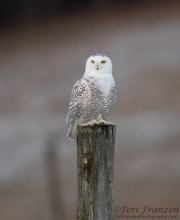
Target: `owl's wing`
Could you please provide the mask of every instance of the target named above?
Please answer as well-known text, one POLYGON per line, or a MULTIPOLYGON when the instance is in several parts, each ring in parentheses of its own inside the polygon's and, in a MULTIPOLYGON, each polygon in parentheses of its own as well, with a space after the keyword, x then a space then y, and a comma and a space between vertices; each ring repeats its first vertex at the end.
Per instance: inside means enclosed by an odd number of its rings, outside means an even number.
POLYGON ((82 78, 76 82, 71 93, 69 106, 69 110, 67 116, 66 121, 68 124, 72 122, 75 119, 80 117, 81 113, 81 105, 83 96, 85 92, 85 89, 87 85, 87 81, 83 78, 82 78))

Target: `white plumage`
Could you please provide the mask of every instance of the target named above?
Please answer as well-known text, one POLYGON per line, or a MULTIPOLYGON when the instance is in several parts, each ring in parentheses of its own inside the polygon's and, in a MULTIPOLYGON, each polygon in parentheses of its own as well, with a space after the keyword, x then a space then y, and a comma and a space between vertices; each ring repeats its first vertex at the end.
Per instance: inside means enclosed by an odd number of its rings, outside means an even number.
POLYGON ((109 115, 113 108, 116 102, 116 86, 115 81, 112 75, 112 64, 110 59, 106 55, 102 54, 96 54, 89 57, 86 63, 85 73, 81 79, 76 82, 71 93, 70 99, 69 110, 67 116, 66 122, 68 123, 68 133, 67 135, 70 139, 75 140, 77 136, 77 126, 94 126, 94 124, 113 124, 110 122, 105 121, 109 115))

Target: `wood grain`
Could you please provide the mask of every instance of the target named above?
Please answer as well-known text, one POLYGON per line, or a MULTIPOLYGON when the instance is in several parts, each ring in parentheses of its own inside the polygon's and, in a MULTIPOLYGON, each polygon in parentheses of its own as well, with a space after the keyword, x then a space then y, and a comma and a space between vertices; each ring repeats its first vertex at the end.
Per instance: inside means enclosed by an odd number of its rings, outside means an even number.
POLYGON ((77 220, 114 220, 114 166, 115 144, 115 135, 116 127, 111 125, 105 125, 98 126, 100 125, 92 127, 78 127, 77 148, 77 170, 78 174, 77 181, 77 190, 78 194, 77 199, 77 220))

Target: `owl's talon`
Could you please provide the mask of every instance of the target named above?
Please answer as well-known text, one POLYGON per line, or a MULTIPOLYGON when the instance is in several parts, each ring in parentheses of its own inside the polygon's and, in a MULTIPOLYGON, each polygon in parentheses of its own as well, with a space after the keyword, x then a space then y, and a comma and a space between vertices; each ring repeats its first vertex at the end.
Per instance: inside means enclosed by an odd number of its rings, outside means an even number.
POLYGON ((101 119, 97 122, 99 122, 99 124, 104 125, 115 125, 113 123, 105 121, 106 120, 101 119))
POLYGON ((104 125, 105 123, 104 122, 100 122, 100 125, 104 125))
POLYGON ((91 127, 95 125, 95 124, 99 125, 99 122, 94 119, 94 120, 91 121, 87 123, 80 125, 81 126, 90 126, 91 127))

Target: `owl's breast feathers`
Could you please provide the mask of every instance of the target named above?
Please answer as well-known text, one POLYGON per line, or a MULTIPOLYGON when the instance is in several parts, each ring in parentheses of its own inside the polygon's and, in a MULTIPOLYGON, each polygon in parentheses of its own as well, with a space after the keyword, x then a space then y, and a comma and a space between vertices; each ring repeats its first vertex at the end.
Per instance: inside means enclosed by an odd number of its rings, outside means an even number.
POLYGON ((116 87, 114 79, 112 75, 110 76, 104 77, 84 76, 79 80, 76 82, 73 88, 70 98, 69 110, 66 121, 69 125, 74 119, 78 119, 78 124, 82 124, 94 119, 100 114, 102 113, 103 118, 106 119, 107 117, 110 113, 116 101, 116 87))

